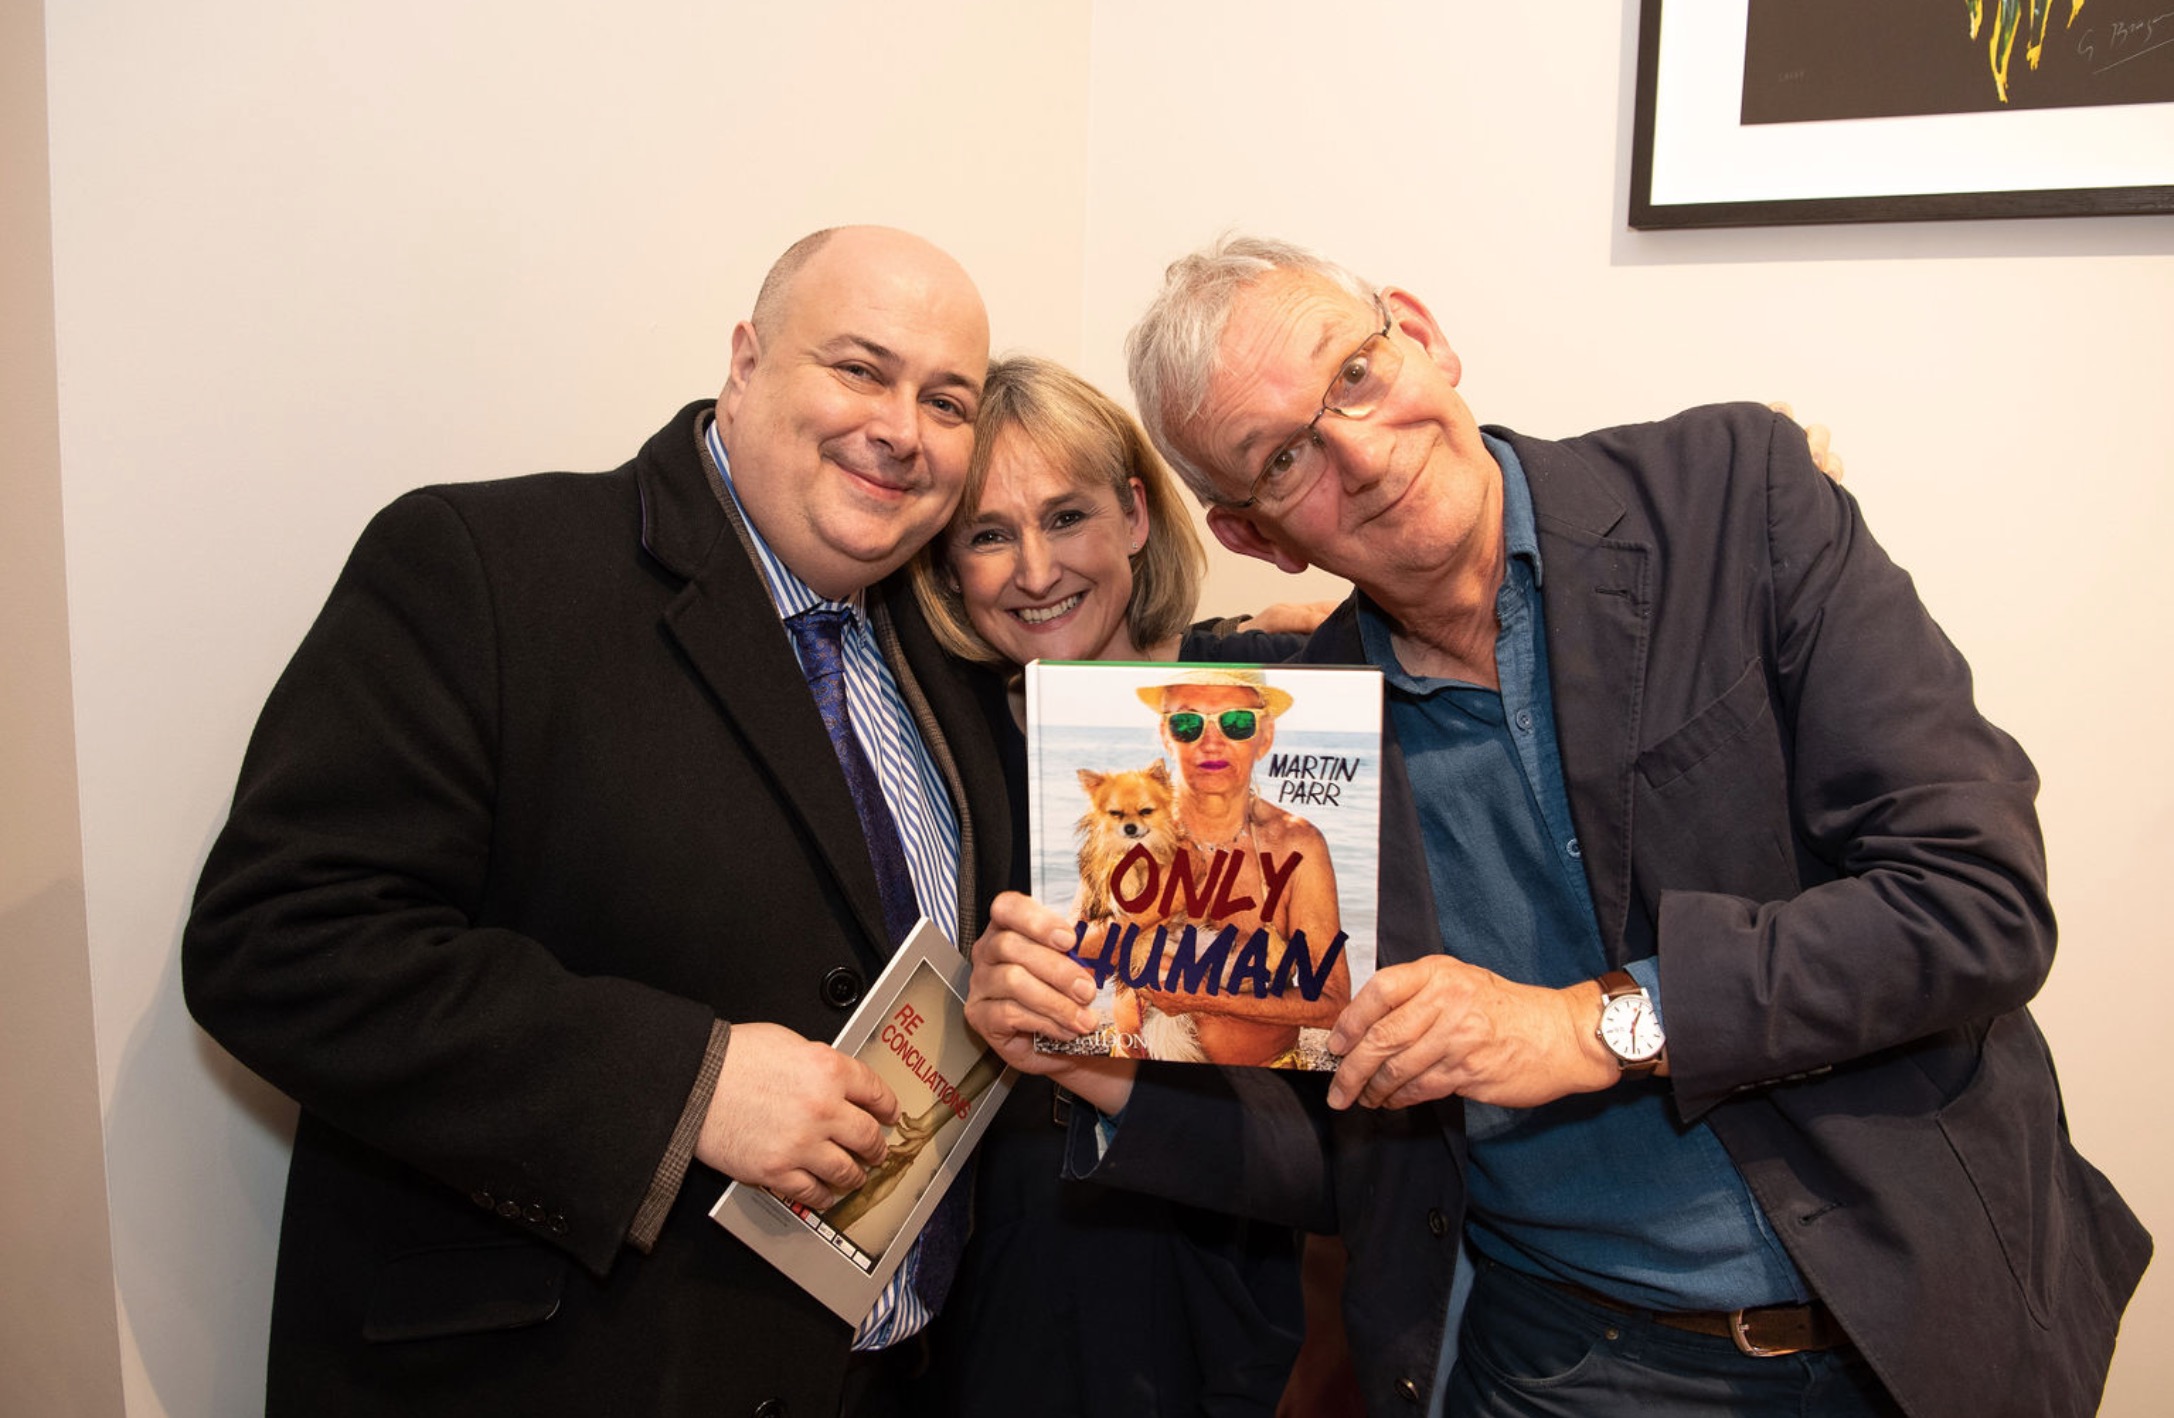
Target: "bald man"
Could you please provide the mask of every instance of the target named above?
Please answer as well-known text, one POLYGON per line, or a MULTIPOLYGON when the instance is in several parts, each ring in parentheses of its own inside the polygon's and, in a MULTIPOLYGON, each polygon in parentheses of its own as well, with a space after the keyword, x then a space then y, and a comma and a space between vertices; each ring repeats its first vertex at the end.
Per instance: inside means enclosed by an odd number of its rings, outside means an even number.
POLYGON ((950 256, 901 231, 850 227, 814 234, 782 256, 733 338, 722 394, 686 406, 616 471, 443 486, 407 494, 375 518, 263 711, 183 942, 190 1008, 219 1043, 300 1103, 275 1291, 267 1411, 274 1414, 883 1414, 897 1411, 952 1258, 918 1253, 856 1332, 706 1218, 728 1177, 827 1207, 879 1163, 900 1102, 868 1069, 827 1045, 916 914, 969 941, 1007 872, 1008 811, 983 713, 889 576, 950 517, 967 465, 989 338, 979 293, 950 256))

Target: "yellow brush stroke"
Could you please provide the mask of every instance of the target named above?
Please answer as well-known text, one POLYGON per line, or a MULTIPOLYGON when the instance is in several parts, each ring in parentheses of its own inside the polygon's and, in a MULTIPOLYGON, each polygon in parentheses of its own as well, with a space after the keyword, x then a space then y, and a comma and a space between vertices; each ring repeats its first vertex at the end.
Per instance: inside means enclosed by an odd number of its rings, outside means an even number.
MULTIPOLYGON (((2022 0, 2001 0, 1992 32, 1988 37, 1988 58, 1999 102, 2008 103, 2008 71, 2016 36, 2028 26, 2022 13, 2022 0)), ((2027 67, 2033 71, 2039 67, 2054 0, 2030 0, 2029 25, 2036 25, 2036 38, 2026 44, 2027 67)), ((1983 0, 1966 0, 1970 21, 1970 37, 1977 40, 1983 27, 1984 11, 1983 0)), ((2071 0, 2066 26, 2071 26, 2087 0, 2071 0)))

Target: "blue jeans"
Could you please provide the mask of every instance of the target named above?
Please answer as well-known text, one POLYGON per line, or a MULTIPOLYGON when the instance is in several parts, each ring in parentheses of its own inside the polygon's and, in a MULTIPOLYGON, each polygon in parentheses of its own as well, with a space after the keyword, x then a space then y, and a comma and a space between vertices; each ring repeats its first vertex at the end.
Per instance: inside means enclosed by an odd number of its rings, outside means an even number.
POLYGON ((1728 1339, 1689 1333, 1599 1306, 1499 1265, 1481 1259, 1444 1405, 1447 1418, 1557 1418, 1636 1413, 1641 1418, 1741 1418, 1900 1418, 1900 1411, 1853 1347, 1766 1358, 1746 1357, 1728 1339))

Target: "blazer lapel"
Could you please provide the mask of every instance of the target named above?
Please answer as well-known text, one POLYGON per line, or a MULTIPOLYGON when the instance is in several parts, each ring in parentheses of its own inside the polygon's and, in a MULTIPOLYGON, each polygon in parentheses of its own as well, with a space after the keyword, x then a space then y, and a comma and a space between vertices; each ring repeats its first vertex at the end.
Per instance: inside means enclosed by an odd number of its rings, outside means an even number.
POLYGON ((767 590, 728 517, 698 442, 703 421, 683 418, 652 440, 637 460, 636 477, 642 495, 644 548, 659 563, 686 580, 664 609, 664 625, 754 762, 769 776, 781 802, 804 822, 807 837, 833 874, 877 962, 891 952, 876 880, 858 815, 825 727, 767 590))
POLYGON ((1611 536, 1626 514, 1623 502, 1566 446, 1491 429, 1512 442, 1525 471, 1534 502, 1541 552, 1549 675, 1562 764, 1596 915, 1612 963, 1621 964, 1631 891, 1633 782, 1650 637, 1651 547, 1611 536))

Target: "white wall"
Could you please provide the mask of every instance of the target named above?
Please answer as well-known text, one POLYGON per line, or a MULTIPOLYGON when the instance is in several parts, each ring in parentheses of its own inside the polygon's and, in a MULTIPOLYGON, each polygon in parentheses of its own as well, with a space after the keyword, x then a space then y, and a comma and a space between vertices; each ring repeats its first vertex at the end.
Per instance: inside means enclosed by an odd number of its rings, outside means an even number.
POLYGON ((88 960, 65 592, 48 191, 42 6, 33 0, 0 0, 0 242, 0 487, 0 879, 0 1136, 0 1273, 14 1283, 0 1282, 0 1412, 27 1414, 117 1413, 120 1389, 88 960))
MULTIPOLYGON (((74 0, 46 14, 58 453, 29 472, 62 509, 84 904, 126 1412, 224 1416, 256 1405, 289 1109, 195 1032, 178 1000, 174 949, 198 864, 222 816, 249 723, 370 509, 420 481, 616 463, 678 404, 720 383, 725 336, 773 254, 802 231, 837 220, 888 220, 932 235, 980 277, 1000 345, 1047 351, 1119 389, 1118 341, 1168 259, 1231 224, 1301 238, 1428 297, 1465 354, 1476 409, 1533 431, 1567 431, 1719 397, 1784 395, 1836 426, 1872 520, 1980 670, 1984 701, 2038 756, 2066 948, 2040 1012, 2061 1058, 2075 1133, 2162 1232, 2174 1234, 2174 1166, 2145 1092, 2157 1019, 2147 873, 2174 838, 2166 751, 2144 725, 2170 687, 2157 614, 2168 576, 2144 539, 2167 512, 2170 459, 2156 418, 2170 383, 2174 218, 1633 236, 1623 230, 1631 4, 1555 14, 1465 0, 1347 5, 971 0, 943 7, 638 0, 618 7, 483 3, 74 0)), ((2173 1370, 2174 1305, 2151 1279, 2132 1314, 2107 1413, 2142 1415, 2173 1370)), ((1292 590, 1269 573, 1217 576, 1216 604, 1241 606, 1292 590)))
MULTIPOLYGON (((1120 340, 1171 258, 1232 227, 1297 239, 1427 299, 1464 359, 1466 395, 1481 418, 1537 433, 1568 433, 1724 398, 1786 399, 1834 428, 1872 525, 1976 668, 1981 705, 2034 754, 2063 941, 2057 968, 2036 1009, 2059 1060, 2073 1134, 2162 1238, 2174 1238, 2174 1134, 2157 1088, 2164 1068, 2165 863, 2174 856, 2174 748, 2163 729, 2174 692, 2173 570, 2161 543, 2174 518, 2174 444, 2164 425, 2174 394, 2174 217, 1638 234, 1625 227, 1636 5, 1557 7, 1393 0, 1329 9, 1279 0, 1103 0, 1095 6, 1083 371, 1121 388, 1120 340)), ((2163 1414, 2174 1375, 2174 1283, 2153 1272, 2130 1309, 2104 1411, 2117 1418, 2163 1414)), ((1213 603, 1239 607, 1291 594, 1292 582, 1261 566, 1217 576, 1213 603)))

